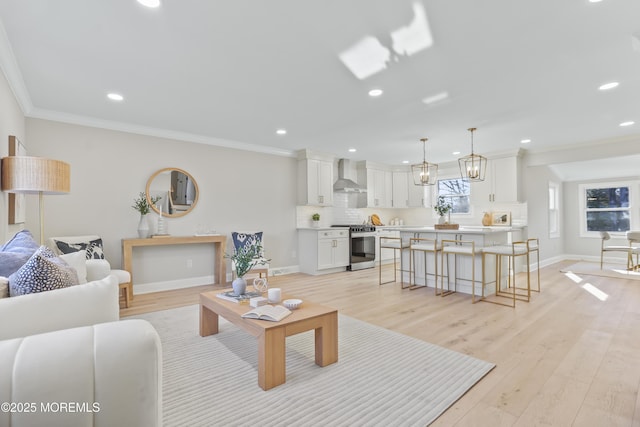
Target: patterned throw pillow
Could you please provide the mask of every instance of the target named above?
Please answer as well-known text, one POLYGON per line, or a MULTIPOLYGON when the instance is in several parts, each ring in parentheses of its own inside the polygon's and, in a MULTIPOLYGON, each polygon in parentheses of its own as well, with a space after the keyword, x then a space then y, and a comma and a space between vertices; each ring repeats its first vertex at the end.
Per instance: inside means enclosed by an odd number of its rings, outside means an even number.
POLYGON ((54 240, 56 245, 60 251, 64 254, 68 254, 74 252, 82 251, 86 251, 86 259, 105 259, 103 251, 102 241, 103 240, 99 238, 88 242, 70 243, 58 240, 54 240))
POLYGON ((10 296, 14 296, 40 292, 67 287, 78 284, 78 276, 75 270, 54 254, 50 249, 45 246, 41 246, 23 266, 9 277, 10 296))
POLYGON ((248 233, 244 233, 232 232, 232 236, 234 247, 237 251, 242 248, 248 247, 256 243, 262 244, 262 238, 263 232, 259 232, 254 234, 248 233))

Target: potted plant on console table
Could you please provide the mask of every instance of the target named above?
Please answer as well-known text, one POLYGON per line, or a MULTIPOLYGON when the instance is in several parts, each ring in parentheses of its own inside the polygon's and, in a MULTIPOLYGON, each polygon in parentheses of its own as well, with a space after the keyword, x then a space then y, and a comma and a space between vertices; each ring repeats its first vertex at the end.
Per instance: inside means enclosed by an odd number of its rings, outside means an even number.
POLYGON ((459 224, 452 224, 447 220, 445 219, 445 215, 449 214, 449 220, 450 218, 450 212, 452 209, 451 203, 447 202, 443 196, 439 196, 436 204, 433 209, 438 213, 439 217, 438 223, 434 225, 434 229, 454 229, 454 230, 459 228, 459 224))
POLYGON ((233 255, 225 254, 225 258, 231 259, 235 270, 236 278, 232 281, 232 285, 235 295, 241 295, 245 293, 247 283, 244 277, 254 266, 267 264, 270 260, 263 258, 263 249, 261 245, 257 240, 234 250, 233 255))

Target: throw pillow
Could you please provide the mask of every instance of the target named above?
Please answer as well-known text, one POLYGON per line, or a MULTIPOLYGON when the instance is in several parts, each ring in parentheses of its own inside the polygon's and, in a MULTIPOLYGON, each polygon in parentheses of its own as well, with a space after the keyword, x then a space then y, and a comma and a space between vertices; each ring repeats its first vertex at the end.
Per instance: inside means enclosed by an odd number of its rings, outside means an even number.
MULTIPOLYGON (((256 243, 262 244, 262 238, 263 232, 251 233, 244 233, 232 232, 232 236, 234 247, 237 250, 248 247, 256 243)), ((264 254, 260 254, 261 257, 264 254)))
POLYGON ((41 246, 21 268, 9 277, 9 284, 10 296, 14 296, 40 292, 67 287, 78 284, 78 276, 75 270, 45 246, 41 246))
POLYGON ((11 239, 0 248, 0 276, 8 277, 26 263, 39 247, 28 230, 22 230, 14 235, 11 239))
POLYGON ((99 238, 88 242, 75 242, 73 243, 56 240, 53 240, 58 248, 63 254, 67 254, 80 251, 84 251, 87 259, 105 259, 102 246, 102 239, 99 238))
POLYGON ((83 284, 87 283, 87 262, 86 257, 84 253, 80 251, 76 251, 68 254, 63 254, 58 257, 63 260, 70 266, 76 270, 78 278, 78 283, 83 284))

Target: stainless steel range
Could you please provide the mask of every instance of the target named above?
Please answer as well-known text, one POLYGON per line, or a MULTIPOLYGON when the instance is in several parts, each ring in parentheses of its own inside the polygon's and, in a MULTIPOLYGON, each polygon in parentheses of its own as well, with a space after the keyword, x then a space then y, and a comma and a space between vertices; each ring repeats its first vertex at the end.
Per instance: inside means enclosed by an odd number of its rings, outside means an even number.
POLYGON ((375 226, 367 225, 333 225, 333 227, 349 227, 350 239, 350 264, 346 270, 359 270, 367 268, 374 268, 377 256, 375 240, 376 238, 376 231, 375 226))

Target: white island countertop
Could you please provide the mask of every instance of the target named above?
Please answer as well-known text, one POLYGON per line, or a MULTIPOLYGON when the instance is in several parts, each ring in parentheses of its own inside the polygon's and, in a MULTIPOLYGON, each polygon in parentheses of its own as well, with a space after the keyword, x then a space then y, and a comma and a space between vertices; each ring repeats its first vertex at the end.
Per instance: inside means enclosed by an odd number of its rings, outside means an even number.
MULTIPOLYGON (((515 230, 521 230, 523 227, 496 226, 492 227, 470 226, 462 226, 458 229, 436 229, 432 226, 384 226, 384 230, 389 230, 412 233, 422 233, 433 232, 447 234, 482 234, 482 235, 507 232, 515 230)), ((381 226, 376 228, 382 228, 381 226)))

